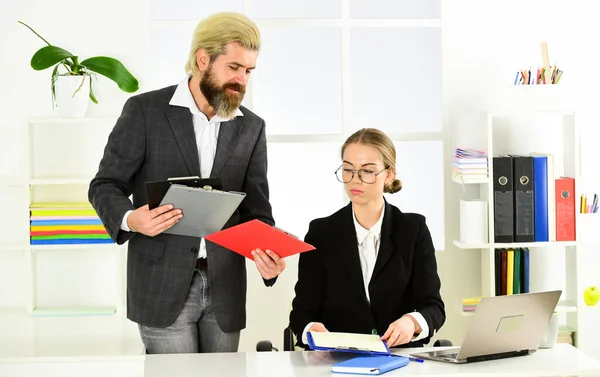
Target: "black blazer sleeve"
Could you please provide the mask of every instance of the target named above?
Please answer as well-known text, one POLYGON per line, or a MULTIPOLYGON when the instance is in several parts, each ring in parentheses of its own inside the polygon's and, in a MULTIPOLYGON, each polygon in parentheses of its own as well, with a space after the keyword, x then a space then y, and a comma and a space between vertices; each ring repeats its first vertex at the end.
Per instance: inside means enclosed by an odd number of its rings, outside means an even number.
MULTIPOLYGON (((292 302, 292 310, 290 314, 290 323, 292 330, 296 336, 299 345, 303 345, 301 339, 302 333, 307 324, 311 322, 321 322, 322 304, 325 295, 326 279, 326 272, 318 250, 313 250, 300 254, 298 268, 298 280, 295 286, 295 297, 292 302)), ((309 230, 305 238, 305 242, 314 245, 316 237, 314 229, 314 221, 309 225, 309 230)))
MULTIPOLYGON (((251 156, 245 176, 243 187, 243 192, 247 193, 247 199, 243 200, 240 206, 240 224, 254 219, 258 219, 270 225, 274 225, 274 220, 272 214, 272 209, 269 200, 269 190, 267 176, 267 150, 265 128, 265 124, 263 120, 259 136, 251 156)), ((265 286, 269 287, 274 285, 278 277, 271 279, 263 279, 265 286)))
POLYGON ((434 335, 434 331, 438 331, 444 323, 446 318, 445 314, 444 305, 440 295, 440 291, 441 283, 437 271, 437 266, 434 247, 431 236, 423 216, 419 216, 420 220, 417 235, 414 254, 413 265, 413 272, 411 282, 413 286, 411 290, 414 294, 415 298, 416 306, 415 310, 422 314, 429 327, 429 336, 421 341, 424 342, 429 342, 429 338, 434 335))
POLYGON ((247 170, 245 176, 243 186, 243 192, 247 193, 247 198, 241 202, 239 209, 240 211, 240 223, 246 222, 254 219, 258 219, 270 225, 274 225, 274 220, 272 214, 272 209, 269 200, 269 190, 267 176, 267 148, 265 130, 265 124, 263 120, 259 135, 251 155, 247 170))
POLYGON ((144 160, 145 152, 145 135, 142 109, 136 97, 132 97, 125 103, 122 113, 110 135, 97 174, 90 184, 88 194, 88 198, 111 237, 117 244, 122 244, 131 238, 135 233, 121 230, 121 224, 126 211, 135 209, 128 197, 132 194, 131 181, 134 175, 138 171, 144 160))

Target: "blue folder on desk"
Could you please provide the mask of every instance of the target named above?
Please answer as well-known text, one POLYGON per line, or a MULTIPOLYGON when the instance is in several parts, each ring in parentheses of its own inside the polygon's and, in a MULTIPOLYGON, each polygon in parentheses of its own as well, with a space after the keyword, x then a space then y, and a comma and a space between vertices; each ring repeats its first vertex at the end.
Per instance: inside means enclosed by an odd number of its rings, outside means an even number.
POLYGON ((345 352, 373 355, 387 356, 391 354, 386 342, 382 341, 378 335, 349 333, 331 332, 314 332, 316 333, 307 332, 307 338, 309 347, 313 350, 345 352))
POLYGON ((331 371, 335 373, 354 374, 379 375, 404 366, 409 363, 409 358, 402 356, 396 356, 391 355, 387 356, 361 356, 332 365, 331 371))

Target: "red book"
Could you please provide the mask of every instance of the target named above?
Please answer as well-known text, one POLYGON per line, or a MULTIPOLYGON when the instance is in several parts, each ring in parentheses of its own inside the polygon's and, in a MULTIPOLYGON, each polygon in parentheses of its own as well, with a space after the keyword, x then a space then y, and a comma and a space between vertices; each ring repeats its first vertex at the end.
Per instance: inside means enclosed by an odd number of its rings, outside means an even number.
POLYGON ((575 182, 574 178, 561 177, 555 180, 555 190, 556 214, 556 241, 575 241, 576 237, 575 232, 575 218, 576 214, 575 203, 575 182))
POLYGON ((296 254, 315 249, 315 247, 282 230, 258 220, 253 220, 234 226, 206 236, 205 239, 253 260, 251 251, 258 248, 264 250, 268 249, 274 252, 283 258, 296 254))

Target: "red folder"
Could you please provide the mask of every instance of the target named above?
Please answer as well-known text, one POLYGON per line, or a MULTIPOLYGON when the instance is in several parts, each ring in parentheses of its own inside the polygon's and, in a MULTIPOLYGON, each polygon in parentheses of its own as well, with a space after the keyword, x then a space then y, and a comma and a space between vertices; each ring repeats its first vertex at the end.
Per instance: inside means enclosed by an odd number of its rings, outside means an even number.
POLYGON ((276 253, 281 257, 287 257, 296 254, 315 249, 315 247, 282 230, 258 220, 251 220, 251 221, 234 226, 206 236, 205 239, 231 250, 252 260, 253 258, 251 251, 257 248, 264 250, 268 249, 276 253))
POLYGON ((573 241, 576 239, 575 230, 575 189, 575 182, 573 178, 562 177, 555 181, 556 218, 556 241, 573 241))

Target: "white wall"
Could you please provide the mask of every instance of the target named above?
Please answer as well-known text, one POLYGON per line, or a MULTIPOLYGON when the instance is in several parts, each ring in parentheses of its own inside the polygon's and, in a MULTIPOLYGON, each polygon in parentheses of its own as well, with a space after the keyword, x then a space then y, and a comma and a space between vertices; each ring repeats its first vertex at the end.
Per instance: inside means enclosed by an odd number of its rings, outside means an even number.
MULTIPOLYGON (((510 92, 515 70, 539 62, 539 41, 548 41, 551 62, 555 61, 566 70, 560 86, 572 96, 579 119, 588 126, 588 136, 593 136, 598 124, 594 116, 598 98, 596 89, 600 78, 590 73, 598 57, 595 36, 600 35, 600 28, 594 18, 600 7, 591 1, 515 1, 443 0, 442 4, 443 120, 444 157, 449 161, 457 144, 478 143, 477 132, 454 133, 466 125, 485 127, 478 116, 489 107, 497 106, 505 95, 510 92)), ((76 7, 65 1, 14 1, 0 0, 0 43, 1 58, 0 95, 0 177, 19 174, 23 167, 20 161, 22 144, 15 142, 24 117, 50 115, 49 71, 35 72, 27 65, 31 56, 43 43, 15 20, 23 20, 53 43, 84 57, 102 54, 117 57, 140 79, 141 91, 149 90, 158 84, 147 81, 160 69, 152 60, 154 46, 150 44, 153 31, 170 23, 153 24, 149 1, 144 0, 116 0, 90 1, 76 7)), ((437 253, 440 274, 442 279, 442 296, 446 304, 447 323, 438 336, 460 343, 469 319, 461 314, 461 297, 480 295, 480 259, 476 250, 457 250, 451 242, 458 237, 458 200, 461 188, 450 182, 450 170, 446 169, 443 183, 445 187, 445 251, 437 253)), ((270 338, 280 345, 281 332, 287 321, 285 317, 295 279, 295 259, 289 259, 288 269, 274 288, 263 289, 256 272, 249 268, 248 329, 243 332, 241 350, 251 350, 258 339, 270 338)), ((0 256, 0 308, 23 308, 26 302, 25 257, 22 251, 1 251, 0 256)), ((119 91, 111 81, 101 79, 95 92, 102 105, 91 107, 90 116, 118 114, 127 95, 119 91)), ((0 195, 3 199, 5 218, 0 224, 6 226, 15 218, 22 218, 24 196, 13 189, 0 188, 0 195)), ((584 174, 594 167, 589 161, 600 162, 593 137, 587 137, 583 144, 584 174)), ((0 335, 16 335, 11 321, 1 320, 0 335)), ((377 70, 394 75, 394 66, 374 60, 377 70)), ((273 196, 277 197, 286 184, 271 177, 273 196)), ((111 329, 135 335, 135 327, 110 324, 111 329)), ((31 335, 51 331, 46 323, 32 326, 31 335)), ((242 2, 231 0, 221 5, 234 8, 242 2)), ((373 7, 387 2, 371 1, 373 7)), ((336 12, 326 6, 322 12, 336 12)), ((276 160, 270 163, 275 167, 281 162, 276 160)), ((332 200, 336 204, 340 199, 336 195, 332 200)), ((1 238, 11 236, 0 232, 1 238)))

